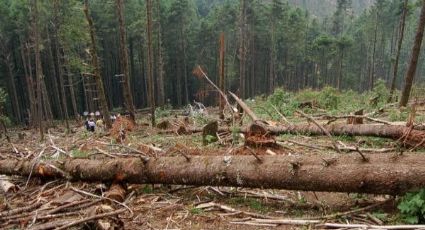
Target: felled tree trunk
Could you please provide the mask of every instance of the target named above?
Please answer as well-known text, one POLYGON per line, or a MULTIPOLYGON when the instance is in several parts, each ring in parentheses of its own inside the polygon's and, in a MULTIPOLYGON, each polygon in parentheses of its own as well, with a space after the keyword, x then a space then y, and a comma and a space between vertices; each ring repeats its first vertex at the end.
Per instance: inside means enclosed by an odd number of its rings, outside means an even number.
POLYGON ((68 177, 74 180, 93 181, 109 181, 135 183, 173 184, 201 186, 205 185, 218 186, 229 186, 314 191, 343 192, 382 194, 402 194, 425 186, 425 156, 412 154, 403 156, 384 154, 375 154, 367 157, 366 161, 359 155, 351 155, 299 156, 210 156, 163 157, 148 159, 133 158, 105 160, 70 159, 59 162, 35 162, 28 160, 0 160, 0 174, 28 176, 32 169, 32 176, 43 177, 68 177))
MULTIPOLYGON (((372 136, 377 137, 390 138, 403 141, 406 144, 413 146, 425 146, 425 131, 420 129, 412 129, 408 127, 400 125, 365 124, 332 124, 322 126, 332 135, 362 136, 372 136)), ((287 126, 269 126, 256 122, 255 126, 262 125, 268 134, 277 135, 286 134, 319 135, 326 135, 320 128, 313 124, 307 124, 287 126)), ((226 127, 224 128, 219 128, 217 132, 234 132, 231 128, 226 127)), ((204 130, 198 128, 188 130, 184 133, 194 133, 201 132, 204 130)), ((247 133, 251 132, 251 126, 242 128, 239 131, 243 133, 247 133)))
MULTIPOLYGON (((388 125, 362 124, 357 125, 347 124, 334 124, 332 125, 328 125, 323 127, 327 130, 333 135, 365 136, 372 136, 379 137, 390 138, 398 140, 399 139, 403 141, 407 144, 415 146, 417 145, 421 146, 425 146, 425 132, 421 130, 412 129, 406 126, 388 125)), ((321 129, 313 124, 308 124, 306 125, 295 125, 291 127, 267 127, 268 131, 274 134, 295 133, 317 135, 324 135, 321 129)))

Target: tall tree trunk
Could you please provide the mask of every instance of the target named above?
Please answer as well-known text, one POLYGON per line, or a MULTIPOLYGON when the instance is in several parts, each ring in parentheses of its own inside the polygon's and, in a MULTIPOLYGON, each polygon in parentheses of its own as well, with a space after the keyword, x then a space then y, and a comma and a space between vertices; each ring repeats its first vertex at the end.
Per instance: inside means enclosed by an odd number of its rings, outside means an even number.
POLYGON ((395 62, 393 68, 393 73, 391 81, 390 95, 388 101, 388 102, 392 102, 394 92, 396 87, 396 81, 398 73, 398 68, 401 50, 404 37, 405 27, 406 18, 408 10, 408 0, 404 0, 403 11, 402 16, 400 20, 399 38, 397 46, 396 57, 395 62))
POLYGON ((255 95, 256 87, 255 80, 256 62, 256 58, 255 40, 254 36, 252 36, 250 41, 250 54, 249 52, 251 68, 249 78, 249 92, 245 94, 249 96, 249 97, 253 97, 255 95))
POLYGON ((20 41, 21 47, 20 51, 21 53, 22 65, 23 65, 27 91, 28 95, 29 109, 27 109, 25 118, 30 126, 34 126, 35 124, 34 116, 36 115, 35 104, 34 86, 32 76, 32 71, 30 65, 30 60, 27 60, 27 54, 28 50, 26 42, 25 44, 22 40, 20 41))
POLYGON ((157 13, 156 11, 157 17, 157 38, 158 42, 157 53, 158 58, 157 75, 157 86, 158 90, 157 93, 158 101, 158 105, 163 106, 165 103, 165 97, 164 76, 164 63, 163 56, 162 37, 161 16, 161 2, 162 1, 158 0, 156 1, 157 5, 156 7, 157 13))
POLYGON ((376 14, 376 21, 374 33, 373 47, 372 56, 370 73, 369 80, 369 88, 371 91, 374 87, 375 79, 375 65, 376 47, 377 40, 378 22, 378 11, 376 14))
MULTIPOLYGON (((28 63, 28 68, 30 85, 28 89, 29 90, 31 90, 31 95, 32 93, 33 100, 32 121, 34 126, 38 126, 38 120, 39 122, 38 114, 39 116, 38 106, 37 85, 36 81, 34 84, 33 67, 31 58, 31 54, 30 43, 26 43, 25 49, 25 53, 28 63)), ((37 76, 38 75, 34 76, 37 77, 37 76)))
POLYGON ((89 13, 89 5, 88 0, 84 0, 84 11, 86 19, 88 23, 88 27, 90 35, 91 56, 92 60, 92 64, 94 68, 94 77, 95 79, 98 92, 98 98, 99 96, 101 110, 103 114, 106 126, 108 129, 112 127, 112 123, 111 122, 107 99, 105 93, 103 82, 101 76, 101 72, 100 65, 98 60, 95 34, 95 30, 94 28, 92 19, 89 13))
POLYGON ((67 68, 66 67, 67 73, 66 72, 67 77, 69 90, 71 98, 71 103, 73 111, 73 114, 77 120, 79 116, 79 114, 77 106, 76 97, 74 89, 74 86, 73 75, 70 68, 68 64, 66 64, 67 68))
POLYGON ((70 94, 71 98, 71 102, 73 113, 73 114, 75 117, 75 119, 79 119, 79 115, 76 98, 75 91, 75 89, 73 75, 67 53, 70 53, 69 50, 68 44, 64 42, 62 45, 63 59, 64 63, 63 63, 66 70, 66 75, 68 84, 67 86, 69 89, 70 94))
POLYGON ((272 28, 271 33, 270 55, 269 75, 269 83, 268 92, 269 94, 273 94, 275 86, 276 76, 276 69, 275 65, 276 61, 276 34, 275 29, 276 31, 274 19, 272 19, 273 21, 271 27, 272 28))
POLYGON ((33 0, 31 1, 32 5, 31 7, 32 9, 32 14, 33 32, 35 58, 36 70, 36 87, 37 103, 37 107, 38 115, 37 115, 40 137, 41 140, 44 140, 44 125, 43 106, 42 93, 43 95, 42 89, 43 75, 40 54, 39 32, 38 29, 38 2, 37 0, 33 0))
MULTIPOLYGON (((182 35, 182 43, 183 59, 183 71, 184 79, 183 77, 184 83, 184 103, 187 104, 189 103, 189 97, 188 78, 187 62, 186 45, 186 40, 185 31, 183 28, 182 35)), ((183 26, 184 28, 184 25, 183 26)))
POLYGON ((50 36, 50 32, 47 27, 46 29, 47 43, 47 57, 49 68, 49 76, 51 80, 52 85, 52 89, 54 97, 52 98, 51 99, 55 113, 55 115, 59 115, 59 116, 62 120, 64 117, 61 101, 61 96, 59 86, 57 79, 58 73, 56 72, 55 63, 52 50, 53 42, 50 36))
MULTIPOLYGON (((132 97, 133 95, 133 101, 134 101, 138 100, 136 98, 138 88, 136 82, 137 76, 135 60, 134 43, 134 39, 135 38, 131 37, 129 39, 129 50, 130 68, 130 77, 131 75, 130 81, 131 91, 133 92, 132 97)), ((137 102, 134 102, 135 109, 137 109, 137 102)))
MULTIPOLYGON (((219 51, 219 87, 222 92, 226 92, 225 85, 225 35, 223 31, 220 35, 220 39, 219 42, 220 46, 219 51)), ((222 114, 223 111, 225 106, 225 102, 221 95, 218 92, 219 102, 219 107, 222 114)))
POLYGON ((338 70, 337 87, 338 90, 341 90, 341 86, 343 74, 342 70, 343 66, 344 50, 342 47, 340 50, 339 65, 338 70))
POLYGON ((175 75, 177 79, 176 84, 175 90, 175 94, 177 98, 177 103, 180 107, 181 106, 183 102, 182 93, 182 63, 181 63, 179 58, 175 58, 175 67, 176 73, 175 75))
POLYGON ((18 98, 13 70, 13 64, 11 58, 11 54, 3 37, 0 34, 0 49, 2 53, 2 57, 4 64, 5 65, 8 78, 9 86, 9 90, 11 99, 11 103, 14 116, 17 120, 17 122, 21 122, 22 120, 20 104, 18 98))
POLYGON ((240 80, 239 85, 239 96, 243 99, 245 98, 246 82, 246 33, 245 29, 246 27, 246 0, 240 0, 240 12, 239 39, 239 76, 240 80))
POLYGON ((46 119, 46 121, 48 121, 51 126, 53 123, 54 116, 53 115, 51 104, 48 93, 47 88, 43 77, 43 81, 41 83, 42 94, 43 105, 44 115, 46 119))
POLYGON ((140 65, 140 76, 141 78, 139 82, 139 87, 143 89, 143 90, 138 91, 140 92, 140 105, 141 107, 148 106, 148 104, 147 102, 149 97, 148 94, 147 82, 146 78, 146 72, 148 72, 143 70, 146 68, 144 49, 144 44, 142 43, 141 42, 138 54, 138 57, 140 65))
POLYGON ((422 3, 422 7, 421 14, 419 19, 417 31, 412 52, 411 60, 406 74, 405 77, 405 84, 402 93, 400 102, 400 106, 406 106, 408 102, 410 96, 410 92, 412 87, 413 82, 417 67, 418 60, 419 58, 422 41, 423 39, 425 23, 425 0, 423 0, 422 3))
MULTIPOLYGON (((398 43, 400 26, 397 26, 395 23, 393 30, 391 34, 390 47, 390 61, 386 64, 389 64, 389 68, 386 68, 386 71, 385 80, 389 86, 390 89, 391 85, 391 78, 392 78, 391 74, 393 70, 394 62, 392 59, 392 58, 394 54, 394 49, 397 47, 395 47, 397 44, 398 43)), ((389 97, 388 99, 390 99, 389 97)))
POLYGON ((154 89, 153 68, 153 55, 152 28, 152 0, 146 0, 147 19, 147 23, 148 45, 148 88, 149 100, 151 112, 151 123, 153 127, 155 124, 155 104, 154 89))
POLYGON ((123 0, 116 0, 117 12, 119 24, 120 32, 120 44, 121 68, 124 74, 123 79, 123 92, 125 104, 126 109, 129 111, 131 119, 135 122, 135 110, 131 91, 130 82, 130 75, 128 59, 128 52, 126 42, 126 34, 124 14, 124 5, 123 0))
POLYGON ((58 72, 57 73, 58 75, 60 88, 62 108, 65 123, 67 131, 71 130, 70 129, 69 124, 69 118, 67 101, 65 89, 65 83, 63 77, 63 64, 61 60, 62 53, 60 47, 60 40, 58 32, 60 26, 59 21, 59 16, 60 4, 59 0, 55 0, 54 3, 54 24, 53 29, 54 29, 53 33, 54 33, 56 60, 56 64, 58 72))

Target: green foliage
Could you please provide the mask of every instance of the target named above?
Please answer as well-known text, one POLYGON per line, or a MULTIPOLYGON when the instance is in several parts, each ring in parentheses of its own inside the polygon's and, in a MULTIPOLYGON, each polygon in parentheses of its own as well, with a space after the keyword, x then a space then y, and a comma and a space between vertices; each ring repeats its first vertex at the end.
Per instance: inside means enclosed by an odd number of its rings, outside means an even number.
POLYGON ((194 207, 190 209, 190 213, 193 215, 198 215, 203 213, 203 210, 195 207, 194 207))
POLYGON ((391 122, 400 121, 406 121, 409 115, 409 114, 408 110, 402 110, 394 109, 389 111, 389 115, 388 117, 391 122))
MULTIPOLYGON (((266 100, 286 116, 291 115, 301 102, 316 100, 320 107, 332 113, 344 103, 343 112, 350 112, 367 104, 355 98, 344 99, 347 94, 325 88, 324 93, 308 90, 295 97, 289 92, 310 87, 319 89, 326 85, 336 87, 336 79, 341 77, 341 90, 348 89, 363 91, 367 90, 370 76, 384 77, 391 66, 394 57, 393 50, 388 48, 392 41, 390 36, 398 25, 401 13, 402 2, 393 0, 369 1, 335 0, 301 1, 271 0, 267 1, 251 0, 246 3, 246 45, 247 73, 246 79, 247 97, 268 93, 271 86, 282 87, 266 100), (375 62, 369 57, 375 36, 378 40, 375 49, 375 62), (273 73, 276 81, 269 81, 273 73)), ((156 69, 164 74, 165 95, 172 103, 181 106, 190 102, 199 91, 211 91, 200 79, 188 77, 192 66, 202 65, 214 82, 218 73, 218 37, 223 32, 225 36, 226 83, 229 90, 236 91, 239 87, 240 71, 239 58, 240 24, 240 2, 235 0, 186 0, 172 1, 160 0, 153 3, 154 30, 153 43, 156 69), (160 70, 159 53, 164 68, 160 70), (186 89, 189 98, 185 99, 186 89)), ((81 73, 92 73, 93 69, 89 61, 90 56, 87 44, 89 39, 81 0, 62 1, 39 1, 39 28, 43 63, 49 63, 49 47, 53 48, 53 60, 62 60, 66 74, 72 77, 79 110, 93 102, 84 101, 81 73), (59 53, 64 55, 57 59, 55 48, 56 43, 60 48, 59 53)), ((122 93, 120 79, 114 76, 120 73, 119 62, 122 58, 118 49, 117 38, 118 31, 115 1, 90 0, 90 9, 98 40, 98 54, 107 95, 112 108, 122 106, 122 97, 111 97, 122 93)), ((139 108, 146 106, 145 82, 139 80, 146 77, 146 1, 128 0, 125 4, 125 14, 134 101, 139 108)), ((31 39, 31 0, 0 0, 0 32, 2 41, 11 52, 11 60, 21 60, 21 48, 31 39)), ((409 7, 405 37, 399 63, 407 63, 414 35, 415 26, 418 13, 419 1, 411 1, 409 7)), ((59 101, 55 99, 55 90, 49 90, 48 97, 52 99, 53 114, 56 120, 60 115, 59 101)), ((381 96, 379 104, 384 103, 386 93, 384 84, 378 81, 373 93, 381 96)), ((44 70, 46 85, 51 86, 56 75, 54 71, 44 70)), ((168 116, 168 108, 159 108, 157 112, 158 117, 168 116)), ((21 62, 14 61, 15 69, 22 75, 24 69, 21 62)), ((28 100, 20 95, 19 102, 22 108, 28 108, 28 100)), ((9 84, 1 68, 0 84, 9 84)), ((399 74, 405 72, 406 66, 400 64, 399 74)), ((211 105, 212 96, 202 102, 211 105)), ((420 64, 418 72, 424 72, 425 66, 420 64)), ((200 116, 199 123, 204 124, 205 120, 200 116)), ((265 105, 269 113, 274 111, 265 105)), ((20 86, 27 88, 24 81, 20 86)), ((8 104, 7 112, 12 111, 8 104)))
POLYGON ((381 211, 377 211, 372 213, 371 214, 371 215, 380 220, 383 221, 387 220, 388 216, 388 214, 381 211))
POLYGON ((167 117, 171 115, 172 106, 169 104, 167 104, 162 107, 157 107, 155 111, 155 116, 157 119, 160 118, 167 117))
MULTIPOLYGON (((268 96, 267 101, 269 103, 278 109, 279 112, 286 116, 292 115, 298 107, 299 103, 297 99, 294 98, 293 94, 286 92, 281 88, 277 88, 272 95, 268 96)), ((275 114, 274 110, 269 106, 270 111, 273 111, 272 114, 275 114)))
POLYGON ((299 92, 294 96, 296 100, 300 102, 311 101, 317 101, 317 98, 319 94, 319 91, 317 91, 310 89, 305 89, 299 92))
POLYGON ((2 107, 2 105, 3 107, 5 103, 7 98, 7 94, 5 90, 2 88, 0 88, 0 110, 2 107))
POLYGON ((206 143, 208 144, 213 143, 219 140, 218 139, 216 136, 209 135, 208 134, 205 138, 206 143))
POLYGON ((0 120, 3 121, 6 126, 9 127, 13 124, 10 118, 6 116, 2 115, 0 115, 0 120))
POLYGON ((283 90, 282 88, 279 88, 275 89, 274 93, 267 97, 268 102, 279 108, 281 107, 288 102, 291 95, 283 90))
POLYGON ((150 194, 154 192, 152 186, 153 185, 144 185, 142 189, 142 193, 146 194, 150 194))
POLYGON ((4 109, 4 106, 7 100, 8 95, 7 95, 6 91, 2 88, 0 88, 0 120, 3 121, 6 126, 10 126, 12 123, 11 119, 8 117, 2 114, 4 109))
POLYGON ((387 99, 388 99, 390 94, 388 89, 384 80, 380 79, 376 82, 376 83, 372 91, 372 96, 378 98, 377 105, 378 107, 381 106, 386 103, 387 99))
POLYGON ((73 149, 71 152, 71 157, 76 158, 88 158, 89 156, 89 154, 87 152, 79 150, 80 149, 73 149))
POLYGON ((338 107, 340 100, 338 90, 334 88, 330 87, 326 87, 319 93, 318 98, 318 102, 320 106, 326 109, 338 109, 338 107))
POLYGON ((232 128, 231 126, 232 136, 232 140, 233 144, 235 144, 239 143, 240 137, 240 132, 241 128, 237 126, 233 126, 232 128))
POLYGON ((411 192, 406 194, 402 199, 398 206, 399 211, 400 210, 403 220, 407 223, 412 224, 425 223, 425 189, 422 189, 417 192, 411 192))

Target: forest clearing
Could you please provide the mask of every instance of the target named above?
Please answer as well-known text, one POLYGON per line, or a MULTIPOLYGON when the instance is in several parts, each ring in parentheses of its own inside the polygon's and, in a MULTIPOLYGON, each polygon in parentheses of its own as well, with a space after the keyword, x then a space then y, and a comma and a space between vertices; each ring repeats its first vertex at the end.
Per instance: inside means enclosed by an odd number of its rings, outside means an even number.
POLYGON ((425 0, 287 0, 258 1, 254 0, 68 0, 0 0, 0 229, 369 229, 425 229, 425 57, 422 52, 425 24, 425 0))
MULTIPOLYGON (((357 228, 361 226, 404 225, 407 218, 416 217, 414 203, 424 199, 422 190, 412 198, 404 194, 424 187, 424 143, 407 133, 425 134, 425 103, 418 100, 413 109, 400 110, 394 103, 390 104, 381 99, 375 104, 369 105, 369 99, 388 92, 382 87, 362 95, 352 92, 340 93, 330 87, 320 91, 307 90, 294 94, 278 90, 271 96, 247 101, 246 105, 256 117, 256 122, 248 115, 243 115, 237 123, 219 119, 219 108, 188 107, 186 111, 166 109, 157 111, 158 126, 151 128, 145 112, 137 113, 136 127, 125 118, 117 118, 110 132, 98 130, 93 133, 87 130, 81 122, 70 122, 72 133, 67 133, 62 123, 55 122, 46 135, 46 140, 41 143, 35 129, 8 128, 7 138, 2 138, 0 166, 2 197, 0 217, 2 228, 52 229, 67 226, 109 229, 113 227, 129 229, 254 229, 274 227, 282 228, 357 228), (379 128, 405 127, 400 135, 385 135, 385 131, 374 133, 366 132, 362 135, 350 135, 349 125, 379 128), (358 108, 364 108, 364 115, 349 115, 358 108), (342 133, 333 131, 331 127, 346 127, 342 133), (320 126, 328 130, 331 136, 321 133, 320 126), (314 102, 313 107, 303 107, 306 102, 314 102), (304 127, 298 130, 281 127, 304 127), (413 118, 413 126, 406 126, 413 118), (279 134, 267 130, 280 130, 279 134)), ((408 225, 399 227, 405 229, 419 228, 417 226, 408 225)), ((416 98, 425 98, 424 93, 416 98)))

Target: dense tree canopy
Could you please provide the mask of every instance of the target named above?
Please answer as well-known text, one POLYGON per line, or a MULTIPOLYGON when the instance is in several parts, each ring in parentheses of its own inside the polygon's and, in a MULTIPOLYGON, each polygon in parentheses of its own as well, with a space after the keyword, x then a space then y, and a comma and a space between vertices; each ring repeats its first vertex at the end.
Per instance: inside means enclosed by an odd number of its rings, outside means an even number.
MULTIPOLYGON (((152 59, 155 101, 160 106, 166 103, 181 106, 196 100, 209 104, 216 103, 213 90, 209 85, 192 75, 192 69, 199 64, 214 82, 219 82, 219 60, 220 34, 224 33, 225 43, 224 70, 226 88, 237 93, 244 92, 245 98, 271 93, 277 86, 292 90, 330 86, 343 90, 348 89, 361 91, 371 89, 379 78, 386 81, 389 87, 392 76, 400 32, 400 20, 403 14, 403 1, 397 0, 358 1, 342 0, 312 1, 260 0, 152 0, 153 35, 152 40, 152 59), (240 84, 244 80, 243 90, 240 84)), ((37 99, 42 98, 42 111, 44 119, 57 119, 75 117, 85 111, 93 112, 99 110, 99 93, 93 79, 94 68, 91 62, 90 38, 81 0, 60 1, 34 0, 0 0, 0 88, 4 88, 7 94, 4 112, 16 122, 33 122, 36 116, 37 99), (36 93, 37 84, 36 51, 36 33, 34 25, 37 25, 42 73, 40 92, 36 93), (34 3, 39 7, 35 18, 34 3)), ((115 0, 90 0, 90 13, 94 23, 102 78, 109 110, 124 108, 124 73, 128 72, 131 92, 135 107, 139 109, 148 106, 148 48, 146 0, 126 0, 124 15, 126 42, 129 70, 122 69, 120 45, 120 29, 115 0)), ((408 3, 404 39, 400 51, 398 69, 395 85, 400 89, 410 55, 422 1, 410 0, 408 3)), ((424 54, 419 60, 416 83, 424 82, 424 54)))

